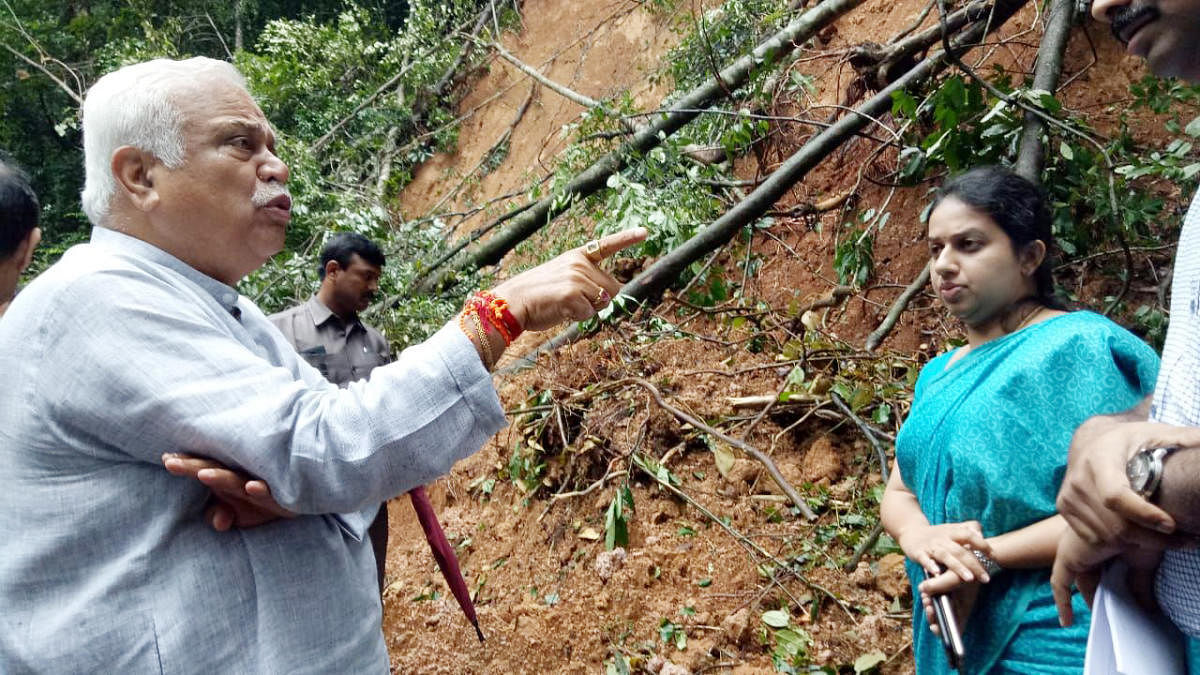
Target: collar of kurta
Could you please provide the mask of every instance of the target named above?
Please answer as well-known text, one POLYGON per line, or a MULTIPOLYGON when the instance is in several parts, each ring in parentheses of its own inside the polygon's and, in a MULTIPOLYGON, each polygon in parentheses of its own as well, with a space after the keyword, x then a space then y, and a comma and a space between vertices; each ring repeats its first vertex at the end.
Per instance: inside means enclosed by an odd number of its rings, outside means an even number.
POLYGON ((212 295, 217 302, 236 317, 240 315, 240 310, 237 306, 240 295, 236 289, 199 271, 167 252, 149 243, 135 237, 104 227, 97 226, 93 228, 90 241, 92 245, 117 253, 150 261, 168 268, 184 276, 212 295))

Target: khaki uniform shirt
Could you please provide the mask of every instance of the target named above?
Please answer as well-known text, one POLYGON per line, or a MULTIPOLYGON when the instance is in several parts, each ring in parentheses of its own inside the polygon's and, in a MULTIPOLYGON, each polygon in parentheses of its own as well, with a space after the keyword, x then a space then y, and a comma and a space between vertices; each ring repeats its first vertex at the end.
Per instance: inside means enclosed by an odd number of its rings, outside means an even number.
POLYGON ((352 381, 368 378, 371 370, 392 360, 388 343, 379 331, 355 318, 346 324, 314 295, 304 303, 269 317, 270 321, 278 328, 301 356, 331 382, 342 388, 352 381))

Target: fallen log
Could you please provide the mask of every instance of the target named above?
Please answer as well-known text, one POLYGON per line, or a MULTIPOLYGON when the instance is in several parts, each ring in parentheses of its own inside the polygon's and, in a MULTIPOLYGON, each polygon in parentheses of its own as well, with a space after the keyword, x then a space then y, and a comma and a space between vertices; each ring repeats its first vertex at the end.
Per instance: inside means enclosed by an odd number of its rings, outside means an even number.
POLYGON ((477 268, 497 263, 509 251, 556 216, 567 210, 573 203, 604 188, 610 176, 622 170, 632 157, 646 153, 692 120, 731 90, 742 87, 764 63, 778 61, 820 30, 865 0, 824 0, 708 80, 685 94, 618 148, 602 157, 572 179, 561 192, 542 199, 491 237, 456 266, 417 282, 414 287, 419 292, 428 293, 441 287, 454 270, 477 268))
MULTIPOLYGON (((1076 0, 1052 0, 1042 41, 1039 47, 1032 89, 1053 93, 1056 89, 1062 70, 1063 60, 1075 17, 1076 0)), ((1045 125, 1037 115, 1026 112, 1018 156, 1014 166, 1016 173, 1036 183, 1040 183, 1040 175, 1044 165, 1045 145, 1043 140, 1045 125)))
MULTIPOLYGON (((656 301, 663 291, 691 264, 721 246, 742 228, 758 219, 797 182, 826 157, 868 124, 891 109, 893 93, 921 84, 946 68, 949 64, 946 51, 939 51, 923 60, 912 69, 809 141, 787 160, 747 197, 693 237, 661 258, 623 287, 619 293, 630 299, 629 306, 656 301)), ((972 24, 953 42, 952 47, 956 52, 968 49, 989 31, 1000 27, 1025 4, 1028 0, 997 0, 992 14, 984 20, 972 24)), ((580 334, 579 324, 575 324, 538 347, 526 360, 532 359, 542 352, 551 351, 578 338, 580 334)))

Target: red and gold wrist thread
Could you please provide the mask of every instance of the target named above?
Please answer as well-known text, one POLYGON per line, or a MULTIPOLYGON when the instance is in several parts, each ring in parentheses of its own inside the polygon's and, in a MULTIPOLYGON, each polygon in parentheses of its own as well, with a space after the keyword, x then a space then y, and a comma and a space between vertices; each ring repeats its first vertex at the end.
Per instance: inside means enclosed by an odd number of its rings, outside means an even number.
POLYGON ((485 324, 485 329, 490 328, 495 330, 501 335, 506 347, 510 345, 513 339, 506 329, 504 325, 500 320, 496 319, 490 306, 478 296, 473 296, 468 300, 467 307, 480 317, 485 324))
POLYGON ((487 291, 481 291, 480 294, 487 299, 494 315, 500 321, 506 326, 507 330, 514 340, 523 332, 523 328, 516 318, 512 313, 506 300, 498 297, 487 291))
POLYGON ((480 290, 473 295, 471 301, 477 303, 480 309, 480 315, 486 318, 504 337, 507 345, 517 338, 523 332, 523 328, 509 309, 507 301, 486 290, 480 290))

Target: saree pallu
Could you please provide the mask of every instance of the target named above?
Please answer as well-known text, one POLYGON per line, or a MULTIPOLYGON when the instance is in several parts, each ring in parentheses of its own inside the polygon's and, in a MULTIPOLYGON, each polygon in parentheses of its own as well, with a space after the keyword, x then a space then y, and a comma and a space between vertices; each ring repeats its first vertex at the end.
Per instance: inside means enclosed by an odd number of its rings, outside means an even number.
MULTIPOLYGON (((913 405, 896 441, 897 462, 905 485, 914 493, 931 525, 978 519, 986 538, 1019 529, 1054 515, 1056 496, 1065 471, 1070 440, 1075 429, 1089 417, 1128 410, 1153 390, 1158 368, 1158 357, 1146 344, 1111 321, 1091 312, 1073 312, 1049 319, 979 346, 951 365, 952 351, 933 359, 922 370, 915 387, 913 405)), ((1090 615, 1079 596, 1075 596, 1076 623, 1070 630, 1058 627, 1049 581, 1050 568, 1031 570, 1003 570, 982 586, 963 633, 966 656, 963 672, 1078 673, 1082 668, 1090 615)), ((907 565, 914 596, 913 643, 918 673, 944 673, 950 670, 939 639, 930 632, 919 603, 920 569, 910 561, 907 565)))

